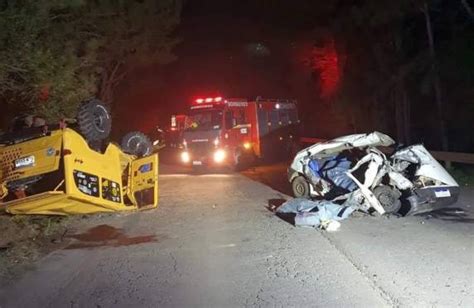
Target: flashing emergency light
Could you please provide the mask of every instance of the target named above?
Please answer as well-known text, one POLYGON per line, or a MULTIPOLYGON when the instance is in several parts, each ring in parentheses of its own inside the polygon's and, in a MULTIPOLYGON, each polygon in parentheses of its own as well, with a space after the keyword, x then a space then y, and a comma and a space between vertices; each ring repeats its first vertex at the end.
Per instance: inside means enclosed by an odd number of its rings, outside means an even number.
POLYGON ((223 98, 219 96, 220 97, 213 97, 215 98, 210 97, 206 98, 199 98, 194 101, 198 104, 204 103, 219 102, 223 101, 223 98))

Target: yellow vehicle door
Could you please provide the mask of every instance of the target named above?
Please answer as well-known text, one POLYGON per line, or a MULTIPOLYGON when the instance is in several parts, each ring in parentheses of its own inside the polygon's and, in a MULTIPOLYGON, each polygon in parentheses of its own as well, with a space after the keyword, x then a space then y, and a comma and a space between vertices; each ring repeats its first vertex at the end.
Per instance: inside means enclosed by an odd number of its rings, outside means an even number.
POLYGON ((139 209, 146 208, 156 208, 158 204, 158 154, 153 154, 153 155, 137 159, 131 162, 129 172, 129 198, 139 209))

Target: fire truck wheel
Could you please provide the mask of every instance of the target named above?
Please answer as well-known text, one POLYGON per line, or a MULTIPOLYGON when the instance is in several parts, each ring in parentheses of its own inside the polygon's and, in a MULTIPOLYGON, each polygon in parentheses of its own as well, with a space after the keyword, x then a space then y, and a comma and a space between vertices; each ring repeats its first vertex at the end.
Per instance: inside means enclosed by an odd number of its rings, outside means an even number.
POLYGON ((237 148, 234 153, 233 156, 232 166, 235 171, 241 171, 247 169, 251 167, 256 163, 257 159, 257 157, 253 151, 248 152, 250 151, 241 148, 237 148))
POLYGON ((292 187, 293 193, 296 198, 309 198, 310 196, 310 192, 309 185, 305 178, 302 176, 297 176, 292 182, 292 187))
POLYGON ((79 107, 77 118, 78 127, 80 132, 85 139, 89 142, 94 142, 106 139, 109 135, 111 130, 111 117, 109 111, 101 101, 97 99, 92 99, 82 103, 79 107))
POLYGON ((147 136, 141 132, 135 131, 136 132, 131 132, 127 134, 122 138, 121 147, 125 153, 135 155, 141 157, 146 156, 151 154, 153 147, 151 142, 147 136))

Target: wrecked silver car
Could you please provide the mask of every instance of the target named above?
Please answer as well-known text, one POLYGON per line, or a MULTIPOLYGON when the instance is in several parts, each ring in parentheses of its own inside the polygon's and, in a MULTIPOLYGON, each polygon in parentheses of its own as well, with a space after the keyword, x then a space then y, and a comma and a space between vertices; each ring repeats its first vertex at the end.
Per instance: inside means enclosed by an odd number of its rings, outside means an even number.
POLYGON ((388 147, 394 145, 395 141, 388 136, 379 132, 374 132, 367 134, 354 134, 315 144, 298 152, 294 158, 288 171, 288 177, 295 197, 300 198, 328 200, 334 202, 348 205, 369 213, 375 211, 381 214, 390 213, 397 213, 403 215, 409 215, 429 211, 452 204, 456 202, 460 191, 458 184, 439 162, 435 160, 423 145, 418 144, 392 150, 393 154, 387 156, 381 147, 388 147))

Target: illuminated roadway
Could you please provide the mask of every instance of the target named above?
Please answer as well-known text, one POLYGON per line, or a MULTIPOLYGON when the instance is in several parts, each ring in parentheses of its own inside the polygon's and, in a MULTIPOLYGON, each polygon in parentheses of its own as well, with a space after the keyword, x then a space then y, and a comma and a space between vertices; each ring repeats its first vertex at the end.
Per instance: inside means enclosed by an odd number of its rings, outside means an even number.
POLYGON ((457 206, 465 210, 453 210, 451 215, 401 218, 379 218, 356 215, 343 222, 339 232, 329 233, 311 229, 298 229, 277 217, 266 208, 269 204, 277 204, 287 196, 240 174, 231 173, 191 175, 172 167, 163 166, 160 181, 160 209, 132 214, 107 215, 89 220, 84 226, 80 226, 73 232, 85 234, 91 230, 101 230, 103 238, 78 237, 82 240, 72 240, 69 248, 51 253, 21 278, 0 292, 0 307, 236 307, 249 306, 294 307, 315 306, 336 307, 347 306, 370 307, 430 307, 445 306, 474 307, 474 224, 469 212, 474 195, 470 190, 457 206), (465 211, 465 215, 455 215, 465 211))

